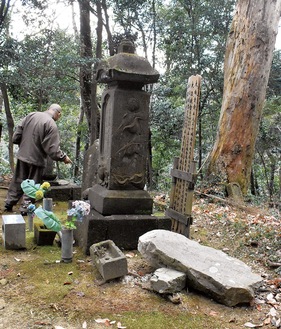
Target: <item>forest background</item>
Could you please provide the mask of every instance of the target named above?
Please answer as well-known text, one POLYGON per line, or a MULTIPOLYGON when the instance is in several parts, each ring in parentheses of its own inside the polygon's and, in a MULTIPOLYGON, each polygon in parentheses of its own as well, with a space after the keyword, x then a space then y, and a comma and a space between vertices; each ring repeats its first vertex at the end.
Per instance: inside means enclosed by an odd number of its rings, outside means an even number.
MULTIPOLYGON (((58 123, 61 134, 62 148, 74 160, 72 168, 64 166, 57 167, 58 177, 80 183, 83 171, 83 160, 86 150, 98 136, 101 95, 104 87, 96 84, 94 77, 95 64, 102 58, 114 55, 118 44, 124 37, 134 41, 137 48, 137 54, 146 57, 154 68, 161 72, 159 83, 146 87, 151 94, 150 118, 151 140, 151 150, 148 174, 148 189, 168 192, 171 184, 170 171, 174 156, 179 156, 184 115, 187 81, 190 76, 198 74, 202 76, 202 83, 195 152, 195 158, 198 162, 199 179, 197 184, 198 188, 214 188, 214 183, 206 180, 208 158, 213 148, 216 138, 223 97, 224 63, 226 44, 234 14, 235 1, 212 0, 208 1, 112 1, 108 0, 98 1, 89 0, 55 1, 18 0, 13 3, 2 0, 2 16, 0 36, 0 68, 1 72, 0 123, 0 170, 2 175, 10 175, 14 168, 14 158, 16 151, 11 142, 12 131, 23 116, 34 110, 44 111, 48 105, 55 102, 62 105, 64 114, 58 123), (67 21, 56 13, 56 7, 65 6, 70 9, 71 16, 67 21)), ((281 92, 281 51, 277 49, 274 53, 263 110, 251 166, 251 178, 249 187, 245 193, 248 199, 259 204, 266 200, 275 205, 280 205, 281 186, 281 129, 280 124, 281 92)), ((215 181, 218 186, 224 186, 225 181, 215 181)), ((218 193, 224 193, 224 189, 218 189, 218 193)))

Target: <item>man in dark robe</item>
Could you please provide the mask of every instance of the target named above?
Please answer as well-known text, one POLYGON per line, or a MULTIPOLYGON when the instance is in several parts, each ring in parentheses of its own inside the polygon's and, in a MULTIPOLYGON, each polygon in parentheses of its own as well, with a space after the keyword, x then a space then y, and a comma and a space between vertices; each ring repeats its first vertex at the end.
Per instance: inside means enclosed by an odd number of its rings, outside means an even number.
MULTIPOLYGON (((19 145, 19 149, 17 155, 17 162, 14 174, 9 187, 5 204, 5 212, 12 212, 12 209, 17 203, 23 195, 21 187, 22 180, 31 179, 37 183, 41 183, 43 171, 46 164, 47 155, 54 161, 60 161, 67 164, 72 162, 68 156, 60 148, 60 138, 56 121, 60 118, 62 109, 58 104, 52 104, 45 112, 33 112, 27 115, 20 123, 17 127, 13 135, 13 143, 19 145)), ((23 215, 25 215, 27 206, 31 201, 24 197, 24 199, 20 209, 23 215)))

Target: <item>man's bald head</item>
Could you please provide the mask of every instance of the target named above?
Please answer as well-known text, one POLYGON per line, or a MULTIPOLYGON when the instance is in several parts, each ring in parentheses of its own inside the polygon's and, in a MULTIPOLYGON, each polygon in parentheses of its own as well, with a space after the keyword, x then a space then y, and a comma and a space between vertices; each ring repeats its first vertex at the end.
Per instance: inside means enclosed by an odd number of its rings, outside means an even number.
POLYGON ((62 111, 62 109, 60 105, 58 104, 52 104, 51 106, 50 104, 49 110, 54 110, 60 112, 62 111))
POLYGON ((53 104, 48 108, 47 112, 50 112, 52 116, 52 118, 56 121, 60 118, 62 110, 61 106, 58 104, 53 104))

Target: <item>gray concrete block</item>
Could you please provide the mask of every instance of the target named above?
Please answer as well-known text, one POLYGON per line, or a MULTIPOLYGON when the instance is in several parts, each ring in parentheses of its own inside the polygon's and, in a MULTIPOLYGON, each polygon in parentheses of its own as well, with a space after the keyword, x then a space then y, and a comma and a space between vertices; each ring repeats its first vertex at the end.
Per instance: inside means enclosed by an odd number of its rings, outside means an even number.
POLYGON ((106 281, 120 277, 126 275, 128 272, 127 264, 127 260, 125 256, 119 248, 115 244, 112 240, 107 240, 92 245, 90 248, 90 254, 93 261, 100 273, 104 280, 106 281))
POLYGON ((2 215, 2 230, 3 244, 5 249, 15 250, 16 249, 24 249, 26 246, 26 225, 22 215, 2 215))
POLYGON ((184 289, 186 285, 186 274, 182 272, 178 271, 168 268, 158 268, 153 274, 150 281, 151 287, 153 290, 163 294, 168 293, 173 293, 178 292, 184 289))

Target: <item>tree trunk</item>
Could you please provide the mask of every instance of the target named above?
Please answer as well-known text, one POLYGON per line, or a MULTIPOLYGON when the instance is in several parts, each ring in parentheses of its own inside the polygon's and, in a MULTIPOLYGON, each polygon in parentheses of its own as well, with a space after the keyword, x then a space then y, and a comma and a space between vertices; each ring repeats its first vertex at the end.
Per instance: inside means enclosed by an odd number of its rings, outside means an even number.
POLYGON ((8 147, 9 157, 10 167, 12 171, 13 173, 14 171, 14 156, 12 139, 14 127, 14 122, 12 114, 10 110, 10 107, 8 95, 7 88, 5 83, 1 83, 0 86, 3 99, 4 103, 5 110, 7 121, 8 130, 9 140, 8 147))
POLYGON ((217 137, 214 147, 211 154, 208 172, 220 177, 225 182, 236 182, 240 184, 243 195, 247 193, 250 181, 251 168, 255 145, 271 65, 281 9, 281 0, 262 1, 258 0, 238 0, 235 14, 227 42, 224 66, 224 86, 223 99, 217 137))
MULTIPOLYGON (((99 130, 100 116, 99 109, 97 101, 97 83, 96 78, 94 73, 93 75, 91 87, 91 89, 92 115, 92 127, 90 143, 91 146, 94 142, 99 136, 99 130)), ((96 36, 96 45, 95 56, 97 61, 101 59, 102 55, 102 33, 103 23, 102 10, 102 6, 100 1, 97 1, 96 4, 97 21, 96 36)))
POLYGON ((268 190, 269 196, 269 200, 272 201, 273 201, 274 191, 274 184, 275 176, 276 166, 275 161, 271 161, 270 164, 270 176, 268 190))
MULTIPOLYGON (((3 97, 2 92, 0 87, 0 114, 2 113, 3 109, 3 97)), ((1 115, 0 117, 0 144, 1 142, 2 135, 3 123, 1 119, 1 115)))
POLYGON ((83 58, 85 62, 81 64, 80 69, 80 83, 81 101, 82 107, 87 119, 90 137, 91 135, 92 125, 91 114, 91 82, 92 78, 91 65, 91 61, 93 56, 92 51, 91 31, 90 24, 90 5, 89 0, 79 1, 80 17, 80 48, 81 58, 83 58))
POLYGON ((73 30, 75 38, 76 39, 78 40, 79 36, 79 35, 75 19, 75 12, 74 5, 74 1, 71 1, 70 3, 72 15, 72 22, 73 30))
POLYGON ((1 0, 0 11, 0 29, 4 23, 6 17, 8 13, 10 6, 10 0, 1 0))
POLYGON ((252 167, 251 173, 250 180, 251 194, 255 196, 256 195, 255 182, 255 175, 254 170, 252 167))
MULTIPOLYGON (((115 54, 114 47, 114 45, 112 41, 112 34, 110 28, 109 17, 107 7, 106 0, 102 0, 101 6, 102 6, 103 11, 105 19, 104 25, 107 33, 107 39, 109 51, 109 55, 112 56, 115 54)), ((101 23, 102 25, 102 20, 101 23)))
POLYGON ((281 166, 279 169, 279 190, 278 194, 279 206, 279 210, 281 210, 281 201, 280 203, 281 197, 281 166))
POLYGON ((74 176, 76 179, 79 175, 80 161, 81 141, 81 130, 80 128, 83 121, 84 115, 84 113, 83 108, 80 112, 78 123, 78 128, 76 138, 76 142, 75 159, 74 172, 74 176))

